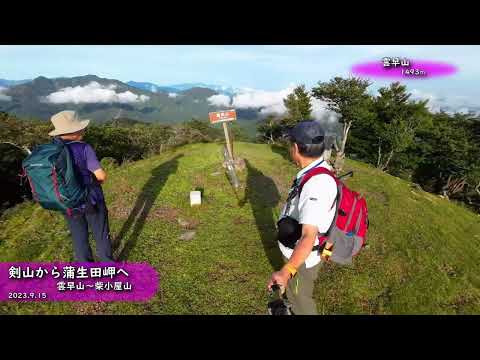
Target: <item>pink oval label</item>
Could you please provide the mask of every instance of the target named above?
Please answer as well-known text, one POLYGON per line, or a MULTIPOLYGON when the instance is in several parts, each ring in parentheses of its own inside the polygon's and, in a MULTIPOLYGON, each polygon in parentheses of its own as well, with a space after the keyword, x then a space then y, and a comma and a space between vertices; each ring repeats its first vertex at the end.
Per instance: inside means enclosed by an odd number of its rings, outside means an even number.
POLYGON ((362 63, 352 66, 351 70, 354 75, 378 78, 409 79, 421 79, 454 75, 458 70, 456 66, 448 63, 432 61, 418 60, 412 60, 401 58, 391 58, 387 57, 377 61, 362 63))
POLYGON ((35 301, 71 301, 94 302, 129 301, 137 302, 146 301, 156 294, 159 284, 158 274, 152 266, 144 263, 127 263, 123 262, 111 263, 64 263, 60 262, 50 263, 0 263, 0 301, 30 302, 35 301))

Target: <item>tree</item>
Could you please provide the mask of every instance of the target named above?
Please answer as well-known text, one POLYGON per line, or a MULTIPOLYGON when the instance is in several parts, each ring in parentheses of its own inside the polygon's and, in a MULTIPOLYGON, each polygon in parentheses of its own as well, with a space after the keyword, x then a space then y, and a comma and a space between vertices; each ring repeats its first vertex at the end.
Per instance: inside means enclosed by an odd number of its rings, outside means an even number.
POLYGON ((312 88, 312 93, 314 97, 326 102, 328 109, 336 112, 341 115, 340 121, 343 125, 342 138, 341 143, 336 145, 337 151, 334 166, 337 172, 340 172, 343 166, 345 154, 345 149, 349 133, 352 127, 355 123, 368 120, 371 115, 371 96, 366 92, 371 83, 367 80, 353 77, 346 79, 340 77, 336 77, 328 82, 319 82, 317 87, 312 88))
POLYGON ((250 137, 243 127, 241 127, 237 121, 232 121, 229 128, 231 132, 232 137, 232 141, 244 142, 248 142, 252 139, 250 137))
POLYGON ((282 135, 283 128, 281 120, 277 118, 273 115, 269 115, 262 121, 261 121, 257 127, 258 141, 270 144, 274 144, 282 135))
POLYGON ((471 122, 470 133, 472 137, 473 144, 472 152, 473 164, 473 168, 470 175, 469 182, 470 191, 471 195, 469 199, 468 198, 469 203, 473 205, 473 201, 477 209, 480 209, 480 157, 477 155, 480 154, 480 117, 476 116, 471 122), (473 197, 476 200, 472 200, 473 197))
POLYGON ((375 98, 373 107, 376 115, 372 131, 374 131, 378 139, 377 150, 377 159, 376 166, 383 171, 387 170, 394 156, 408 149, 414 142, 416 130, 421 124, 429 119, 429 113, 426 105, 428 100, 415 102, 409 100, 411 94, 407 93, 406 86, 402 85, 398 82, 394 82, 388 87, 379 88, 379 96, 375 98))
POLYGON ((14 146, 25 149, 31 149, 37 145, 47 142, 51 139, 47 133, 54 128, 51 124, 36 120, 26 120, 20 119, 13 115, 4 112, 0 112, 0 142, 12 144, 14 146))
POLYGON ((450 197, 463 191, 465 186, 470 183, 473 190, 476 185, 475 181, 480 181, 478 169, 480 168, 477 149, 470 129, 471 121, 466 115, 460 114, 451 115, 443 112, 434 115, 431 127, 421 128, 418 134, 419 140, 417 150, 423 159, 414 173, 414 180, 423 185, 426 191, 441 193, 446 197, 450 197))
POLYGON ((311 118, 312 107, 310 94, 306 90, 305 85, 302 84, 294 89, 292 93, 287 96, 283 101, 285 106, 287 109, 287 116, 283 120, 283 125, 291 127, 300 121, 310 120, 311 118))

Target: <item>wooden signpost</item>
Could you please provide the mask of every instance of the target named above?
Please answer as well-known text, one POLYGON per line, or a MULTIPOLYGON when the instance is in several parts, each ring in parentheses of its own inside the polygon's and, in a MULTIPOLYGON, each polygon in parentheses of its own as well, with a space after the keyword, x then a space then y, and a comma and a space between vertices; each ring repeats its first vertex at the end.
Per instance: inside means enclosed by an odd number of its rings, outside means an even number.
POLYGON ((226 110, 224 111, 214 112, 210 112, 209 115, 210 122, 213 124, 222 123, 224 131, 225 136, 226 144, 224 151, 224 166, 227 170, 230 178, 234 187, 237 188, 241 185, 240 184, 235 170, 238 160, 234 159, 233 150, 233 139, 231 138, 228 126, 228 122, 237 120, 236 111, 234 110, 226 110))
POLYGON ((233 144, 230 135, 228 127, 228 122, 237 120, 236 111, 234 110, 226 110, 224 111, 214 112, 210 112, 209 115, 210 122, 213 124, 222 123, 224 131, 226 142, 227 147, 230 159, 232 161, 234 160, 233 153, 233 144))

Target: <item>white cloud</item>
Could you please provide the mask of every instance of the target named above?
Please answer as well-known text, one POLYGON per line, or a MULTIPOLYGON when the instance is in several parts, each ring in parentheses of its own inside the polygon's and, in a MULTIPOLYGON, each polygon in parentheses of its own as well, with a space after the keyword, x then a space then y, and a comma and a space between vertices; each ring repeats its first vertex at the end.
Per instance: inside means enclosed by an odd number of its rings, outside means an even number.
POLYGON ((421 91, 421 90, 414 89, 412 90, 411 91, 411 99, 414 100, 418 101, 423 100, 429 100, 428 105, 432 111, 437 109, 435 103, 438 103, 438 97, 433 94, 421 91))
POLYGON ((45 101, 52 103, 73 103, 77 104, 82 103, 128 103, 145 102, 151 98, 145 95, 138 95, 129 91, 118 93, 115 90, 117 85, 111 84, 107 86, 103 86, 96 82, 92 82, 85 86, 67 87, 46 96, 45 101))
POLYGON ((313 98, 311 99, 312 107, 312 118, 321 122, 326 122, 333 123, 338 121, 340 117, 341 116, 337 113, 333 111, 328 109, 327 104, 327 103, 319 99, 313 98))
POLYGON ((457 111, 458 113, 467 114, 472 111, 474 112, 476 112, 471 109, 467 107, 462 107, 464 108, 459 108, 457 111))
POLYGON ((277 91, 270 91, 250 89, 243 89, 233 97, 232 103, 233 107, 242 109, 251 108, 261 108, 261 114, 283 114, 286 110, 282 100, 287 97, 293 90, 293 86, 285 89, 277 91))
POLYGON ((4 87, 0 87, 0 101, 9 101, 11 100, 11 96, 9 96, 2 93, 8 89, 4 87))
POLYGON ((430 93, 422 91, 414 88, 411 92, 411 99, 416 101, 423 100, 428 100, 427 106, 431 112, 439 112, 442 110, 448 113, 452 113, 457 112, 466 114, 470 112, 478 113, 480 109, 470 98, 466 96, 456 95, 449 96, 448 98, 440 96, 430 93))
POLYGON ((282 115, 286 113, 286 108, 283 103, 277 103, 269 105, 260 109, 260 115, 264 116, 271 115, 282 115))
POLYGON ((221 94, 216 94, 218 95, 213 95, 208 98, 207 99, 208 103, 211 105, 218 107, 230 107, 231 105, 231 99, 229 96, 221 94))
POLYGON ((169 92, 168 97, 173 98, 175 98, 179 95, 176 93, 170 93, 169 92))
POLYGON ((260 115, 265 116, 272 114, 275 115, 283 115, 287 110, 282 100, 287 97, 293 90, 293 86, 279 91, 269 91, 246 88, 242 89, 239 93, 234 96, 232 102, 234 107, 242 109, 253 108, 260 108, 260 115))
MULTIPOLYGON (((212 105, 221 106, 231 106, 238 109, 245 109, 252 108, 259 109, 260 116, 266 116, 272 114, 277 115, 281 115, 285 114, 287 110, 283 101, 289 94, 293 92, 295 85, 293 84, 286 88, 278 91, 268 91, 248 88, 244 88, 234 95, 232 99, 225 95, 214 95, 208 99, 212 105)), ((313 119, 324 122, 334 122, 338 120, 339 115, 332 111, 328 110, 326 103, 316 98, 311 98, 312 108, 312 115, 313 119)))

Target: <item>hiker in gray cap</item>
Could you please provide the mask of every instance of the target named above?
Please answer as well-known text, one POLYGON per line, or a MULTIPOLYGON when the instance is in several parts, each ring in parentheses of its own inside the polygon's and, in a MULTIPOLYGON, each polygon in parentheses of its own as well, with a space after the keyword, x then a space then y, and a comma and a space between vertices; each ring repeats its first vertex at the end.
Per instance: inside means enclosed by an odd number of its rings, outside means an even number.
POLYGON ((96 249, 99 260, 105 262, 112 262, 113 260, 107 209, 101 185, 106 179, 106 173, 102 168, 92 147, 88 144, 82 141, 89 120, 81 120, 75 111, 63 111, 52 116, 51 121, 56 128, 48 134, 62 140, 67 146, 72 156, 75 168, 82 185, 88 189, 87 201, 71 215, 65 215, 73 240, 73 245, 76 261, 85 262, 90 262, 94 261, 91 248, 88 240, 90 228, 96 242, 96 249))
POLYGON ((291 159, 301 168, 296 177, 278 224, 278 233, 279 247, 284 259, 285 263, 281 270, 273 273, 268 284, 270 290, 274 284, 285 290, 293 314, 302 315, 312 315, 317 314, 316 304, 313 299, 314 282, 317 278, 319 269, 323 261, 328 260, 332 244, 325 242, 320 250, 319 235, 328 231, 335 217, 336 208, 337 184, 331 176, 323 175, 311 176, 313 170, 321 167, 332 170, 329 164, 324 160, 323 156, 325 149, 325 134, 319 123, 312 121, 304 121, 297 124, 289 133, 291 159), (307 182, 301 182, 311 174, 307 182), (300 183, 302 187, 299 192, 300 183))

